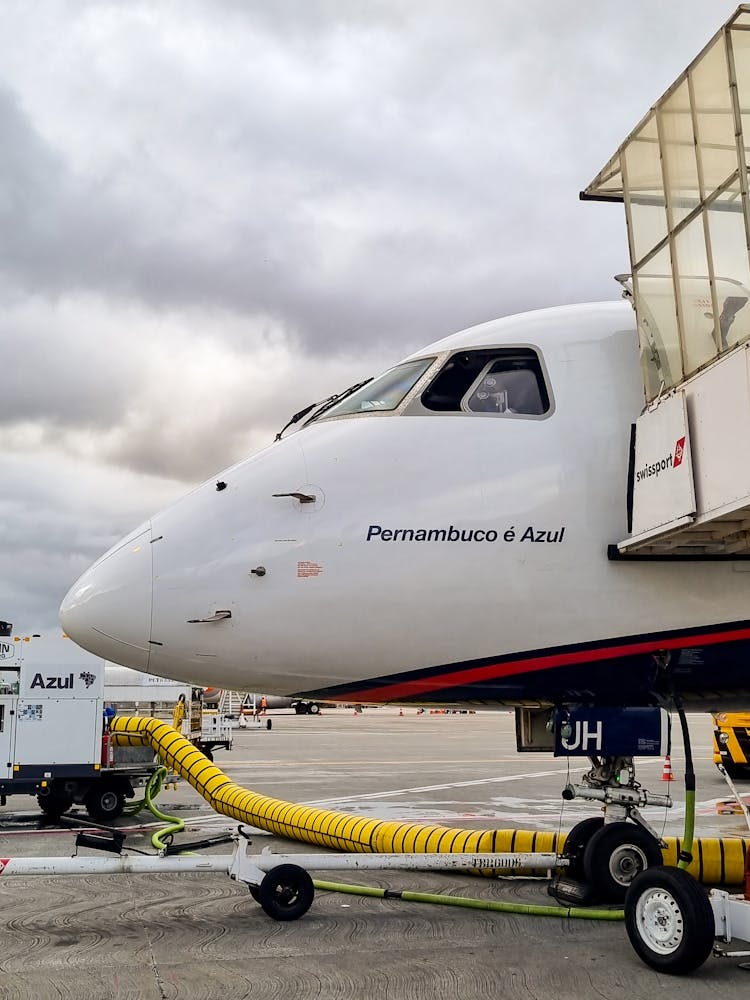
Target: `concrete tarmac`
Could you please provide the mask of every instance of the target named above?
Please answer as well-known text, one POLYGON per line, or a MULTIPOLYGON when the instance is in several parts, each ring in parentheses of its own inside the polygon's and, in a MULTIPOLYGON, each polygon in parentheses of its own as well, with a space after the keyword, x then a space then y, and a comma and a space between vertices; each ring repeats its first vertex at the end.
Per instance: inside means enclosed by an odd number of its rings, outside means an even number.
MULTIPOLYGON (((409 1000, 455 998, 652 999, 655 992, 687 1000, 739 996, 750 987, 750 975, 733 960, 710 960, 687 980, 654 973, 635 957, 621 923, 531 917, 319 892, 308 914, 296 922, 274 923, 243 887, 221 874, 148 875, 0 878, 3 929, 0 948, 0 998, 158 1000, 244 997, 409 1000)), ((374 817, 478 828, 568 829, 596 808, 581 802, 562 803, 561 788, 586 770, 586 761, 516 753, 513 715, 508 713, 433 715, 382 707, 356 715, 349 709, 328 710, 318 717, 272 712, 273 728, 236 730, 233 751, 216 753, 216 763, 239 783, 276 797, 374 817)), ((518 878, 491 880, 460 874, 381 871, 357 875, 312 873, 314 877, 387 887, 549 905, 545 880, 518 878)), ((32 797, 16 797, 0 811, 0 858, 72 855, 75 829, 93 829, 82 808, 57 824, 42 820, 32 797)), ((697 836, 748 836, 742 816, 717 814, 717 805, 729 792, 711 761, 710 717, 690 717, 698 777, 697 836)), ((653 792, 671 788, 674 808, 644 810, 657 831, 680 835, 683 817, 683 757, 677 726, 672 764, 677 781, 661 783, 662 759, 639 760, 638 779, 653 792)), ((213 813, 185 782, 159 796, 159 807, 186 820, 185 840, 232 831, 232 821, 213 813)), ((158 825, 147 811, 116 822, 131 850, 151 852, 150 835, 158 825)), ((316 850, 258 833, 252 847, 288 853, 316 850)), ((230 844, 202 853, 230 853, 230 844)))

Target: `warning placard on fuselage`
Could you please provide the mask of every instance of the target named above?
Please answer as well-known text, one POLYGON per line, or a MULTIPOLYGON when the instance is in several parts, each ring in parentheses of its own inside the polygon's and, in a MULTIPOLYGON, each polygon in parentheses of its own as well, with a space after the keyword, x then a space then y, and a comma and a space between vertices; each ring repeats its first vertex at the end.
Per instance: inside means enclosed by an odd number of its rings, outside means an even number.
POLYGON ((670 752, 670 721, 668 713, 663 709, 652 707, 629 707, 625 708, 580 708, 555 711, 555 735, 554 756, 663 756, 670 752))

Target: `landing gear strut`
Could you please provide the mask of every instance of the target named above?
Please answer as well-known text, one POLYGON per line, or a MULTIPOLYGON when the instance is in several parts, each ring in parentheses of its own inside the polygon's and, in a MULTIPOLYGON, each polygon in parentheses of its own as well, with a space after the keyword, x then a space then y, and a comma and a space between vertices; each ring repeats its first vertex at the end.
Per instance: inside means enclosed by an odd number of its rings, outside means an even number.
POLYGON ((656 795, 643 790, 636 780, 633 759, 629 757, 590 757, 592 767, 584 776, 581 784, 569 784, 562 793, 564 799, 583 798, 603 803, 603 816, 584 820, 570 831, 562 855, 569 859, 568 880, 559 880, 553 888, 553 893, 572 902, 579 902, 583 894, 588 899, 596 897, 604 901, 622 902, 633 879, 647 869, 662 864, 662 849, 665 845, 638 809, 647 804, 669 807, 672 803, 669 795, 656 795), (575 882, 571 885, 566 884, 570 878, 575 882))

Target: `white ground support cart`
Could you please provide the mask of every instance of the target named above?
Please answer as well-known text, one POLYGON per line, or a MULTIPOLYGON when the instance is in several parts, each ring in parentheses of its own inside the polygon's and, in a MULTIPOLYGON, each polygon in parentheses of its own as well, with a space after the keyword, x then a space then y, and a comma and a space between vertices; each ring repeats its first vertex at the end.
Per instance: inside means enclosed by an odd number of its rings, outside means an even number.
POLYGON ((137 787, 144 785, 159 766, 152 755, 132 755, 111 745, 104 710, 104 661, 94 659, 82 669, 80 665, 55 668, 27 666, 24 662, 22 642, 12 636, 12 626, 4 622, 0 626, 0 805, 5 805, 9 795, 35 795, 42 811, 56 819, 75 803, 84 804, 92 819, 106 823, 121 815, 127 798, 133 798, 137 787))
POLYGON ((155 714, 171 713, 180 701, 183 705, 178 723, 179 732, 212 760, 214 751, 220 749, 230 750, 233 742, 233 727, 226 713, 212 709, 206 710, 203 703, 202 694, 203 689, 105 661, 105 676, 104 697, 106 706, 116 706, 118 711, 125 705, 130 712, 132 706, 136 714, 155 714))

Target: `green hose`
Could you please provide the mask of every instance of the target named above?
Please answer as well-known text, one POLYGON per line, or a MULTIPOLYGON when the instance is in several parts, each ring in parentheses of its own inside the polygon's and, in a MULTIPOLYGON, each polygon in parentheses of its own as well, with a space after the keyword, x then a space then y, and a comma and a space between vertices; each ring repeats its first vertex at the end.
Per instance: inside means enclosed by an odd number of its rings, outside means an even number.
POLYGON ((513 903, 446 895, 406 891, 397 891, 368 886, 364 886, 318 880, 313 880, 315 889, 381 898, 397 898, 405 901, 446 905, 500 912, 539 916, 568 917, 575 919, 586 919, 620 921, 624 919, 624 911, 620 909, 605 910, 513 903))
POLYGON ((683 840, 683 849, 681 853, 685 853, 686 857, 682 858, 678 863, 678 867, 684 869, 688 869, 692 855, 692 851, 694 836, 694 831, 696 804, 696 793, 695 789, 686 789, 685 798, 685 818, 683 840))
POLYGON ((183 820, 162 812, 156 805, 154 801, 161 791, 164 781, 168 774, 168 769, 164 766, 159 766, 149 778, 144 789, 144 797, 129 803, 124 810, 125 814, 131 816, 137 814, 144 808, 148 808, 154 817, 168 824, 165 828, 160 829, 153 834, 151 840, 152 846, 160 852, 166 851, 167 846, 162 839, 183 831, 185 825, 183 820))
POLYGON ((166 767, 162 767, 155 774, 162 772, 156 791, 152 789, 150 780, 145 789, 145 803, 154 817, 168 824, 165 828, 156 831, 151 838, 151 844, 158 852, 166 852, 167 845, 162 838, 171 837, 184 830, 185 824, 183 820, 160 811, 153 800, 160 789, 164 777, 167 773, 166 767))
POLYGON ((145 807, 149 807, 149 800, 155 799, 162 789, 164 779, 167 775, 168 771, 166 767, 160 765, 149 778, 144 789, 144 797, 140 799, 131 801, 123 810, 124 815, 132 816, 138 813, 145 807))
POLYGON ((678 702, 677 710, 682 732, 685 756, 685 817, 682 848, 679 853, 678 868, 686 870, 692 861, 696 804, 696 777, 694 768, 689 730, 685 713, 683 707, 678 702))

